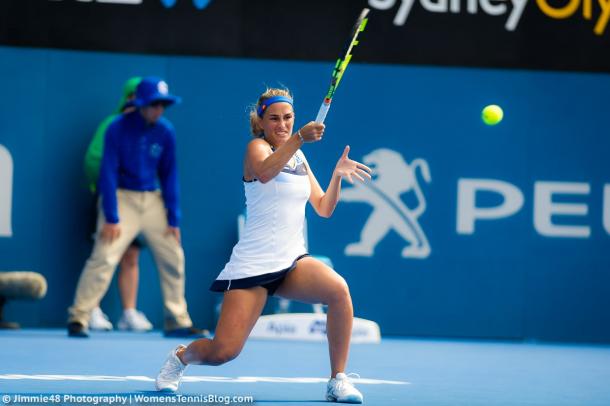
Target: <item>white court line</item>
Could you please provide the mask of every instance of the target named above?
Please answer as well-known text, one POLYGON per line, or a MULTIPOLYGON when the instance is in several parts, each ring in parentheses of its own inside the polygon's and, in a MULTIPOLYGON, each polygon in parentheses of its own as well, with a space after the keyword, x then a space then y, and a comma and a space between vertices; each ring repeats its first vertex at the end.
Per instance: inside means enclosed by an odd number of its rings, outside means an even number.
MULTIPOLYGON (((118 376, 96 375, 48 375, 0 374, 0 380, 33 380, 56 381, 100 381, 123 382, 129 381, 154 382, 154 379, 146 376, 118 376)), ((329 378, 303 377, 294 377, 290 378, 280 377, 226 377, 204 376, 186 376, 182 378, 182 382, 205 382, 246 383, 264 382, 269 383, 326 383, 329 378)), ((351 381, 360 384, 371 384, 376 385, 380 384, 397 385, 411 384, 409 382, 403 381, 382 380, 359 378, 352 378, 351 381)))

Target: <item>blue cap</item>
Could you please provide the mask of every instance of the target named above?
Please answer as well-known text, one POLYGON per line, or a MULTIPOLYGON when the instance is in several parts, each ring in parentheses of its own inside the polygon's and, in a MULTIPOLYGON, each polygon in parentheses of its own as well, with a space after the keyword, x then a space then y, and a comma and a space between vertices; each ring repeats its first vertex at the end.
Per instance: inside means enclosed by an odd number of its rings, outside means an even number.
POLYGON ((170 105, 181 102, 181 98, 170 94, 167 83, 160 78, 156 77, 144 77, 138 85, 135 93, 136 97, 133 104, 138 107, 142 107, 147 106, 155 102, 162 102, 168 105, 170 105))

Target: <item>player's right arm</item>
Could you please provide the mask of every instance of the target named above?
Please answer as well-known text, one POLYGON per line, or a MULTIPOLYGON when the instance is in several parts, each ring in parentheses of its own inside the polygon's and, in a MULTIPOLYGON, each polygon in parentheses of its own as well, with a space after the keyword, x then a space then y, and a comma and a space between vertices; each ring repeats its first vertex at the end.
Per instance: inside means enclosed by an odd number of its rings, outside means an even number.
POLYGON ((244 179, 249 181, 255 179, 265 183, 277 176, 287 163, 301 146, 306 142, 315 142, 320 140, 324 130, 324 125, 314 122, 310 122, 303 127, 275 151, 272 150, 270 144, 262 138, 258 138, 251 141, 248 145, 244 162, 244 179))
POLYGON ((265 183, 274 178, 283 169, 286 164, 302 144, 298 136, 293 135, 288 141, 274 152, 269 144, 263 138, 258 138, 251 141, 248 145, 244 165, 244 179, 249 180, 256 179, 263 183, 265 183))

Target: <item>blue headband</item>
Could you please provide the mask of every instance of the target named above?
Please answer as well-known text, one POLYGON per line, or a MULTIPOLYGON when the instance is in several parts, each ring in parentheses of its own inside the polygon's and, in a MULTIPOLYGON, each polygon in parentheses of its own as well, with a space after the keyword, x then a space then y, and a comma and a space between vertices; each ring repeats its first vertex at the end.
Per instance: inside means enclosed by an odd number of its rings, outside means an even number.
POLYGON ((275 103, 282 102, 284 102, 289 103, 292 107, 293 103, 293 102, 292 98, 285 96, 280 96, 274 96, 267 99, 263 101, 257 109, 257 115, 261 118, 262 118, 265 111, 269 106, 275 103))

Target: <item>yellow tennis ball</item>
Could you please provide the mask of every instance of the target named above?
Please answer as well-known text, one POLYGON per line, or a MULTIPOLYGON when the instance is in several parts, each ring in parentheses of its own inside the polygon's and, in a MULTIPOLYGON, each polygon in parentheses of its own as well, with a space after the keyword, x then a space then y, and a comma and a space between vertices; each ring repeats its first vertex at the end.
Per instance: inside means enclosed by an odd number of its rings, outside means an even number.
POLYGON ((495 125, 501 122, 503 118, 504 113, 501 107, 497 105, 487 105, 482 111, 481 117, 484 123, 491 126, 495 125))

